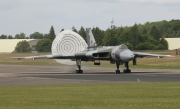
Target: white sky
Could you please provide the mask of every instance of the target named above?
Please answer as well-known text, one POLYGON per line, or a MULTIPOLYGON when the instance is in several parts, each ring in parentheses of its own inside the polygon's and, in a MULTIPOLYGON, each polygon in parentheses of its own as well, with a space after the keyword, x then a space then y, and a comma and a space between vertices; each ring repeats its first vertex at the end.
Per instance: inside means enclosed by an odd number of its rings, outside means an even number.
POLYGON ((105 30, 110 27, 112 18, 114 18, 114 24, 119 27, 122 26, 131 26, 135 24, 135 23, 139 23, 143 24, 148 21, 152 22, 156 21, 176 19, 180 19, 180 13, 179 15, 180 7, 180 0, 0 0, 0 34, 11 35, 19 34, 20 32, 24 32, 27 36, 37 31, 41 33, 49 33, 50 28, 53 24, 56 34, 57 35, 63 27, 65 29, 70 29, 74 26, 79 30, 81 26, 85 27, 98 27, 101 29, 105 30))

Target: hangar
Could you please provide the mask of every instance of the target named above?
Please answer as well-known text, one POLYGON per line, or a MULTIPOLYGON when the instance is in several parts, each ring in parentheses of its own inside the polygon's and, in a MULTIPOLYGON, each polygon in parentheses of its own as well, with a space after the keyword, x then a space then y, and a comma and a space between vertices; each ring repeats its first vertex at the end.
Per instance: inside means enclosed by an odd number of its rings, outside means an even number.
POLYGON ((165 38, 167 41, 169 45, 169 50, 171 50, 180 49, 180 38, 165 38))
POLYGON ((33 51, 35 51, 35 47, 37 43, 39 40, 37 39, 0 39, 0 53, 11 53, 15 51, 15 48, 18 42, 25 40, 29 43, 32 50, 33 51))

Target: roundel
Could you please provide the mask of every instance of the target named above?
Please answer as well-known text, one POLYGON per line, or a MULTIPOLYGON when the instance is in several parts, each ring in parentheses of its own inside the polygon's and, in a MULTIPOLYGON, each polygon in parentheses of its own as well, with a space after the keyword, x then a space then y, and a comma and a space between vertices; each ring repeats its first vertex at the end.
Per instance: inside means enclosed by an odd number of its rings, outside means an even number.
MULTIPOLYGON (((83 38, 78 34, 70 30, 64 30, 66 31, 62 31, 59 35, 57 35, 52 44, 52 49, 51 47, 52 53, 53 55, 62 54, 62 55, 75 53, 83 51, 86 49, 87 49, 87 44, 83 38)), ((73 61, 65 59, 56 59, 57 62, 63 64, 74 65, 75 63, 75 61, 73 61)))

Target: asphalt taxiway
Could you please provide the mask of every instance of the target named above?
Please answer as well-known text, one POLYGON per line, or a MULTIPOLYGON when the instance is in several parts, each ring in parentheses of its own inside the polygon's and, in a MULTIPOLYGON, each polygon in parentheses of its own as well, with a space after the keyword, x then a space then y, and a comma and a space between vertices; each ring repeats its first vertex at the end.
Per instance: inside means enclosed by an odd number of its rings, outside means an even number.
POLYGON ((99 67, 83 67, 81 68, 85 71, 84 72, 83 74, 75 74, 76 66, 45 66, 25 65, 0 65, 0 86, 4 86, 23 85, 30 85, 61 84, 85 84, 106 83, 110 83, 131 82, 180 82, 180 70, 164 69, 131 69, 133 73, 124 74, 126 73, 116 74, 114 72, 115 68, 99 67))

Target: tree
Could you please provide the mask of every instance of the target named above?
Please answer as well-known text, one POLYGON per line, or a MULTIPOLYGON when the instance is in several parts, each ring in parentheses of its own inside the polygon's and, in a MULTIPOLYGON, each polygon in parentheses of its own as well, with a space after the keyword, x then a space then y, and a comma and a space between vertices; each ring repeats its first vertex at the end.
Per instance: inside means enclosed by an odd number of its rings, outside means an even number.
POLYGON ((8 39, 12 39, 14 38, 10 35, 9 34, 8 39))
POLYGON ((52 42, 55 38, 56 35, 55 34, 54 28, 55 27, 51 26, 49 33, 48 39, 52 42))
POLYGON ((119 45, 118 42, 116 35, 116 33, 115 29, 110 29, 106 30, 104 39, 103 40, 103 44, 107 46, 114 46, 119 45))
POLYGON ((81 25, 81 27, 78 33, 86 42, 86 34, 84 29, 81 25))
POLYGON ((150 43, 154 45, 158 45, 159 44, 159 40, 155 40, 153 37, 149 36, 146 42, 150 43))
POLYGON ((161 37, 159 30, 155 27, 157 26, 153 26, 150 31, 150 35, 154 37, 153 38, 156 40, 159 40, 161 37))
POLYGON ((118 35, 118 41, 120 44, 127 43, 129 43, 132 47, 132 43, 129 41, 131 40, 130 37, 130 32, 129 31, 131 30, 127 29, 125 31, 124 29, 120 35, 119 37, 118 35))
POLYGON ((26 37, 24 33, 23 32, 19 34, 17 34, 15 35, 15 39, 26 39, 26 37))
POLYGON ((157 48, 155 47, 157 46, 148 42, 143 42, 145 43, 140 43, 137 47, 138 50, 156 50, 157 48))
POLYGON ((180 29, 177 33, 177 37, 180 37, 180 29))
POLYGON ((63 27, 60 32, 64 31, 63 27))
POLYGON ((104 35, 104 31, 100 30, 97 26, 96 28, 93 28, 92 31, 93 34, 95 39, 98 46, 103 46, 103 41, 104 35))
POLYGON ((77 33, 79 32, 77 30, 73 25, 72 30, 73 31, 77 33))
POLYGON ((25 40, 18 42, 15 48, 15 51, 18 52, 30 52, 31 50, 29 43, 25 40))
POLYGON ((143 35, 147 35, 148 33, 147 29, 143 29, 142 33, 143 35))
POLYGON ((129 49, 133 49, 133 48, 132 44, 128 43, 125 43, 125 44, 128 48, 129 49))
POLYGON ((48 39, 43 39, 41 40, 40 40, 37 42, 36 49, 38 52, 50 52, 51 50, 52 41, 48 39))
POLYGON ((135 48, 136 50, 136 46, 139 44, 140 36, 141 36, 139 32, 137 24, 135 24, 130 30, 130 42, 132 45, 134 50, 135 48))
POLYGON ((122 26, 116 29, 116 36, 118 40, 118 43, 121 44, 122 43, 121 40, 122 35, 124 31, 124 28, 122 26))
POLYGON ((34 32, 33 34, 30 34, 30 39, 42 39, 43 38, 43 34, 38 32, 34 32))
POLYGON ((2 35, 1 34, 0 39, 7 39, 7 35, 2 35))
POLYGON ((16 34, 14 38, 15 39, 20 39, 20 35, 18 34, 16 34))
POLYGON ((160 45, 159 45, 160 46, 159 49, 161 49, 161 50, 168 50, 168 43, 163 36, 163 38, 161 38, 161 40, 160 40, 160 45), (160 45, 161 45, 161 46, 160 45))
POLYGON ((27 36, 23 33, 21 33, 19 34, 20 38, 21 39, 25 39, 26 37, 27 36))
POLYGON ((48 39, 49 35, 50 34, 45 34, 44 33, 43 38, 48 39))

